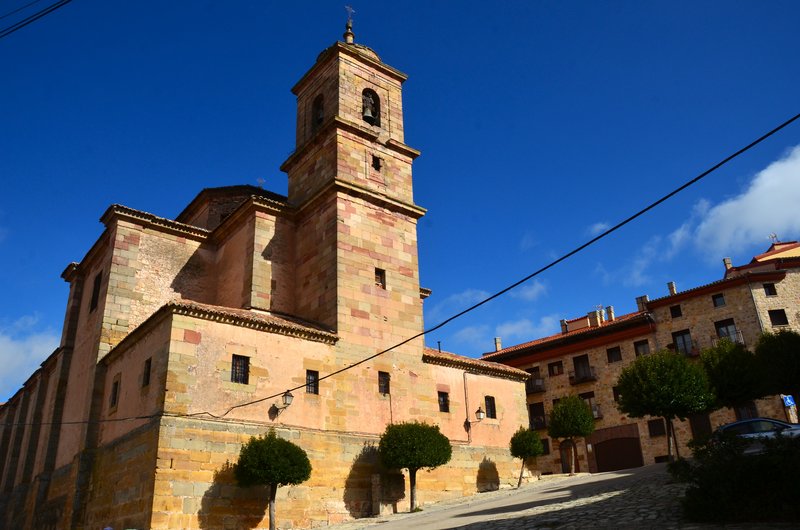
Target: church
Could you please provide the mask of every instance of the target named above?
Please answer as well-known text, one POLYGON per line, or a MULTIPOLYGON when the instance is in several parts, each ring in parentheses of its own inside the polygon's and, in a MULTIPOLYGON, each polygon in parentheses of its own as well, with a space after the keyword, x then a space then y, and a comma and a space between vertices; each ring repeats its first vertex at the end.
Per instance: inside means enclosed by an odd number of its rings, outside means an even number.
POLYGON ((438 425, 454 446, 451 463, 417 477, 420 504, 491 490, 515 482, 519 468, 507 450, 512 433, 528 422, 524 385, 529 373, 500 363, 474 359, 424 347, 423 303, 432 292, 420 286, 416 224, 426 211, 413 198, 412 165, 419 152, 404 142, 402 87, 407 75, 383 62, 373 50, 355 42, 350 22, 343 39, 324 50, 292 90, 297 102, 296 148, 280 168, 289 176, 287 197, 248 185, 203 189, 174 220, 120 205, 111 205, 100 218, 105 229, 80 262, 70 264, 62 274, 70 286, 61 344, 8 402, 0 406, 0 527, 12 529, 173 529, 267 528, 267 497, 263 489, 237 487, 231 471, 243 442, 270 429, 306 450, 314 468, 307 483, 278 489, 278 527, 307 528, 408 508, 408 483, 401 471, 381 468, 376 455, 377 441, 388 424, 416 420, 438 425))

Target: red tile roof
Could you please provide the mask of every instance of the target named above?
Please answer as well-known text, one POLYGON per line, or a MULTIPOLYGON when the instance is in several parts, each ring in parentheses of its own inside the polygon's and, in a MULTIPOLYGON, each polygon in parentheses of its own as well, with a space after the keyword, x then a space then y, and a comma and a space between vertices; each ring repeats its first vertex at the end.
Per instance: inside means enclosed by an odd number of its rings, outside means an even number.
POLYGON ((494 362, 476 359, 438 350, 433 348, 425 347, 423 354, 423 361, 431 364, 435 364, 470 370, 480 373, 518 380, 526 380, 529 376, 528 372, 502 364, 494 362))

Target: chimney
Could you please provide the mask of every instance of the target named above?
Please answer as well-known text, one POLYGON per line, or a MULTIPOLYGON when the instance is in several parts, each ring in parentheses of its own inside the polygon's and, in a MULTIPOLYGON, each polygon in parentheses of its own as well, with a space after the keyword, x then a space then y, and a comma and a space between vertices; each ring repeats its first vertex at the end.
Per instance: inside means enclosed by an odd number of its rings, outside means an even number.
POLYGON ((668 288, 669 292, 670 295, 674 295, 678 293, 677 292, 676 283, 673 281, 667 283, 668 288))
POLYGON ((589 320, 589 327, 599 327, 602 321, 601 312, 600 310, 590 311, 587 315, 589 320))
POLYGON ((568 331, 567 321, 563 319, 561 321, 560 319, 561 330, 563 334, 566 334, 568 331))
POLYGON ((495 337, 494 339, 495 347, 495 351, 499 351, 502 349, 502 345, 501 338, 499 337, 495 337))
POLYGON ((730 257, 726 257, 722 260, 726 271, 732 268, 732 261, 730 257))
POLYGON ((639 312, 643 312, 647 310, 647 304, 649 301, 649 297, 648 295, 644 295, 636 298, 637 309, 639 312))
POLYGON ((615 318, 614 309, 612 305, 606 307, 606 315, 607 321, 612 322, 613 322, 615 318))

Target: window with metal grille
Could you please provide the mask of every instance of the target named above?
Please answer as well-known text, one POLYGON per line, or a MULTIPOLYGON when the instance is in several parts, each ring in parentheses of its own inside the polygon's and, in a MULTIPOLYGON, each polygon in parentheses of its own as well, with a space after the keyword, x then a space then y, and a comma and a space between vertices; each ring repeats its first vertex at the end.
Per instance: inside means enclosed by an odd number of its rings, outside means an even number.
POLYGON ((496 414, 495 399, 493 396, 485 396, 486 418, 496 418, 496 414))
POLYGON ((390 375, 388 372, 378 371, 378 390, 380 394, 386 395, 390 394, 390 375))
POLYGON ((440 412, 450 412, 449 401, 449 392, 439 391, 438 394, 438 404, 440 412))
POLYGON ((319 372, 314 370, 306 370, 306 392, 312 394, 319 394, 319 372))
POLYGON ((231 382, 242 384, 249 384, 249 357, 233 354, 231 362, 231 382))

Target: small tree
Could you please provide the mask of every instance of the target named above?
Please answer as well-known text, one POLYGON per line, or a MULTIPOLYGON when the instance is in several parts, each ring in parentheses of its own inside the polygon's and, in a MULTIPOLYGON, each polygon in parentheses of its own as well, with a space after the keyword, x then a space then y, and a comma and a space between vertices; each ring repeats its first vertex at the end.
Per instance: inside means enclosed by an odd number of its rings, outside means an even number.
POLYGON ((704 350, 701 354, 701 361, 709 382, 710 387, 715 396, 715 404, 716 408, 741 406, 764 395, 763 390, 764 386, 761 367, 754 354, 747 350, 742 344, 733 342, 727 339, 720 339, 716 346, 704 350))
POLYGON ((520 458, 522 462, 517 488, 521 486, 522 479, 525 467, 525 463, 527 459, 543 454, 543 445, 537 432, 521 426, 512 437, 510 441, 510 449, 511 455, 515 458, 520 458))
POLYGON ((433 469, 448 462, 452 455, 452 448, 447 437, 440 432, 439 427, 414 421, 412 422, 388 425, 380 440, 378 449, 382 462, 386 467, 396 469, 408 469, 409 473, 410 493, 410 505, 411 511, 416 510, 416 473, 420 468, 433 469))
POLYGON ((787 330, 782 330, 775 334, 765 333, 759 338, 755 347, 755 355, 758 362, 764 369, 765 395, 776 394, 780 393, 793 395, 796 402, 800 397, 800 334, 787 330))
POLYGON ((276 529, 275 505, 276 491, 279 486, 302 483, 310 477, 312 467, 306 453, 303 449, 287 440, 277 437, 275 430, 271 428, 267 436, 252 437, 242 446, 238 462, 234 465, 234 475, 239 485, 245 487, 256 485, 264 485, 269 486, 269 524, 270 530, 276 529))
POLYGON ((589 436, 594 430, 594 419, 591 408, 585 401, 577 396, 568 396, 559 400, 551 412, 548 433, 553 438, 562 439, 570 446, 570 475, 574 475, 577 449, 576 438, 589 436))
POLYGON ((684 355, 667 350, 663 350, 654 354, 639 357, 630 365, 624 368, 617 383, 620 395, 618 405, 620 411, 632 417, 657 416, 663 417, 666 423, 668 457, 670 461, 674 461, 673 450, 679 456, 672 422, 674 418, 685 420, 688 415, 706 410, 712 405, 714 398, 704 371, 700 365, 689 361, 684 355))

